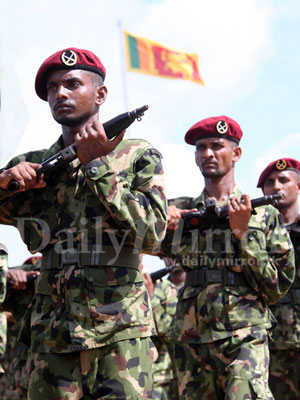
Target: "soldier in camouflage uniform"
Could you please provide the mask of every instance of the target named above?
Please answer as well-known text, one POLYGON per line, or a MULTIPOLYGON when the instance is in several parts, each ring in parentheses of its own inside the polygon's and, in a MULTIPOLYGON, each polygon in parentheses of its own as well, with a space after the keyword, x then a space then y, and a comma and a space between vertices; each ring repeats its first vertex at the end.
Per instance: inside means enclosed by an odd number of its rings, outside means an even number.
POLYGON ((178 293, 182 286, 185 279, 185 273, 180 266, 176 265, 176 261, 167 258, 163 258, 170 272, 166 280, 160 280, 155 284, 153 296, 151 298, 151 303, 158 336, 153 337, 154 343, 158 351, 158 358, 154 364, 154 387, 155 399, 166 400, 175 400, 179 399, 177 386, 177 380, 174 374, 174 369, 172 357, 173 353, 173 342, 169 340, 169 327, 175 315, 178 293))
POLYGON ((300 380, 299 376, 300 354, 300 221, 298 199, 298 195, 300 192, 300 163, 296 160, 289 158, 283 158, 274 161, 267 166, 260 176, 258 183, 258 187, 262 188, 265 195, 278 194, 283 194, 283 199, 279 200, 276 207, 280 212, 283 217, 284 222, 289 233, 295 250, 295 259, 296 271, 294 283, 286 295, 277 303, 271 306, 271 310, 277 319, 277 324, 272 331, 272 339, 269 344, 270 352, 270 357, 269 380, 270 388, 276 400, 300 400, 300 380))
POLYGON ((165 234, 167 216, 163 172, 160 153, 147 142, 139 139, 123 140, 124 132, 110 141, 98 120, 100 107, 106 99, 107 89, 103 84, 105 69, 99 58, 87 50, 70 48, 55 53, 44 62, 37 73, 35 86, 38 96, 48 101, 53 117, 62 127, 62 135, 50 149, 31 152, 15 158, 0 172, 0 222, 17 226, 30 252, 42 251, 41 272, 37 279, 34 299, 27 311, 28 326, 23 328, 23 337, 30 336, 29 383, 29 398, 34 400, 63 398, 78 399, 132 399, 153 398, 153 380, 152 365, 157 353, 151 337, 155 332, 149 297, 139 270, 138 252, 151 253, 157 249, 165 234), (75 142, 78 158, 63 168, 56 169, 46 182, 43 175, 36 174, 42 162, 75 142), (18 182, 19 190, 12 194, 7 189, 12 178, 18 182))
POLYGON ((0 396, 1 400, 27 400, 28 379, 28 375, 26 367, 26 363, 28 356, 28 347, 21 343, 18 339, 21 321, 34 294, 34 285, 36 277, 39 273, 41 256, 33 256, 26 260, 23 265, 8 270, 8 282, 6 297, 2 307, 10 313, 11 317, 7 322, 7 344, 3 362, 5 373, 0 379, 0 396), (25 281, 26 287, 23 284, 25 281))
POLYGON ((175 355, 180 399, 215 399, 238 400, 269 399, 273 398, 268 386, 268 367, 269 361, 268 338, 268 330, 272 325, 272 317, 268 305, 276 302, 285 295, 293 281, 295 272, 293 249, 288 233, 280 220, 278 211, 272 206, 256 207, 256 214, 252 215, 251 201, 248 195, 243 194, 236 185, 234 177, 234 166, 241 156, 240 140, 242 136, 241 128, 235 121, 225 116, 204 119, 189 129, 185 137, 186 142, 196 146, 195 160, 205 180, 205 188, 198 198, 183 197, 170 201, 168 209, 168 231, 162 249, 164 254, 175 255, 187 272, 184 288, 179 295, 176 313, 172 326, 172 334, 175 341, 175 355), (183 230, 182 215, 193 210, 203 209, 208 198, 215 198, 217 206, 228 204, 229 217, 206 221, 208 225, 190 230, 183 230))
MULTIPOLYGON (((6 294, 6 282, 8 255, 6 247, 4 244, 0 243, 0 305, 4 301, 6 294)), ((7 335, 7 321, 6 317, 5 312, 0 312, 0 374, 3 374, 5 372, 2 365, 2 360, 4 356, 6 347, 7 335)))

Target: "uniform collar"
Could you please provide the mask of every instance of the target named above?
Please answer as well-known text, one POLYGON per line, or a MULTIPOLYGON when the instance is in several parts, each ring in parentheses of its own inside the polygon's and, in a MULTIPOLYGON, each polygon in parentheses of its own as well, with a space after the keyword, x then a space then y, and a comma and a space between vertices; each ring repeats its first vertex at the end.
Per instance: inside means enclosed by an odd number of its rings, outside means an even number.
POLYGON ((46 160, 57 153, 63 149, 64 145, 63 139, 62 135, 61 135, 56 142, 51 145, 44 153, 44 157, 43 155, 44 160, 46 160))
MULTIPOLYGON (((195 198, 192 202, 192 208, 200 208, 205 206, 205 203, 208 198, 208 197, 206 192, 204 188, 203 190, 199 197, 195 198)), ((242 192, 236 184, 232 192, 229 197, 236 196, 240 196, 243 194, 242 192)), ((225 200, 224 202, 219 202, 221 203, 217 205, 223 205, 227 202, 225 200)))

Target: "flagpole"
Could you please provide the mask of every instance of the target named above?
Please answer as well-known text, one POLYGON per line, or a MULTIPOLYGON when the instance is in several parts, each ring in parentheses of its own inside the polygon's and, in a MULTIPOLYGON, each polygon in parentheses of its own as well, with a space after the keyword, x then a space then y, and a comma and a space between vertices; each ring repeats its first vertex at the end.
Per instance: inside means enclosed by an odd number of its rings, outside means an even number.
POLYGON ((124 107, 125 111, 129 111, 128 95, 127 90, 126 72, 125 57, 124 41, 121 20, 119 19, 118 18, 119 37, 120 43, 120 47, 121 67, 121 75, 123 90, 123 95, 124 107))

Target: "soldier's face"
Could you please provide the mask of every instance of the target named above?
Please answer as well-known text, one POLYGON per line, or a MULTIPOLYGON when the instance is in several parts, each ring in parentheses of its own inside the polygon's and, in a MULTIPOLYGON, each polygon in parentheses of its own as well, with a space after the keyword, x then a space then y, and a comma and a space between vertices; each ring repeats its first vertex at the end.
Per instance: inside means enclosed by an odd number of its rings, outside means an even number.
POLYGON ((54 119, 60 124, 68 126, 76 126, 86 121, 97 112, 98 100, 98 95, 93 79, 93 75, 87 71, 81 70, 72 70, 68 71, 62 70, 51 72, 47 80, 47 99, 54 119))
POLYGON ((271 172, 267 178, 264 183, 263 191, 264 195, 283 194, 283 199, 279 199, 277 208, 279 209, 288 207, 297 202, 297 197, 300 192, 300 188, 299 175, 295 172, 291 170, 284 171, 275 171, 271 172))
POLYGON ((196 141, 196 148, 195 157, 196 163, 204 177, 207 178, 219 178, 225 175, 234 167, 234 163, 240 158, 241 154, 241 149, 229 140, 220 138, 204 138, 196 141))

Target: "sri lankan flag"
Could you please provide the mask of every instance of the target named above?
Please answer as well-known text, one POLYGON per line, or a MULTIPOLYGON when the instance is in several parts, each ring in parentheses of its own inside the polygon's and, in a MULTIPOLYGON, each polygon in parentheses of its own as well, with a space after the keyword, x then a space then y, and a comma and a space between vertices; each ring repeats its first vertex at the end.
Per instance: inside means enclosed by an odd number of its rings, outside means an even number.
POLYGON ((127 69, 133 72, 138 72, 157 76, 165 78, 190 80, 191 81, 204 85, 204 82, 199 74, 198 65, 198 58, 197 54, 193 54, 187 53, 181 50, 177 50, 138 36, 125 31, 124 30, 125 47, 126 51, 127 69))

